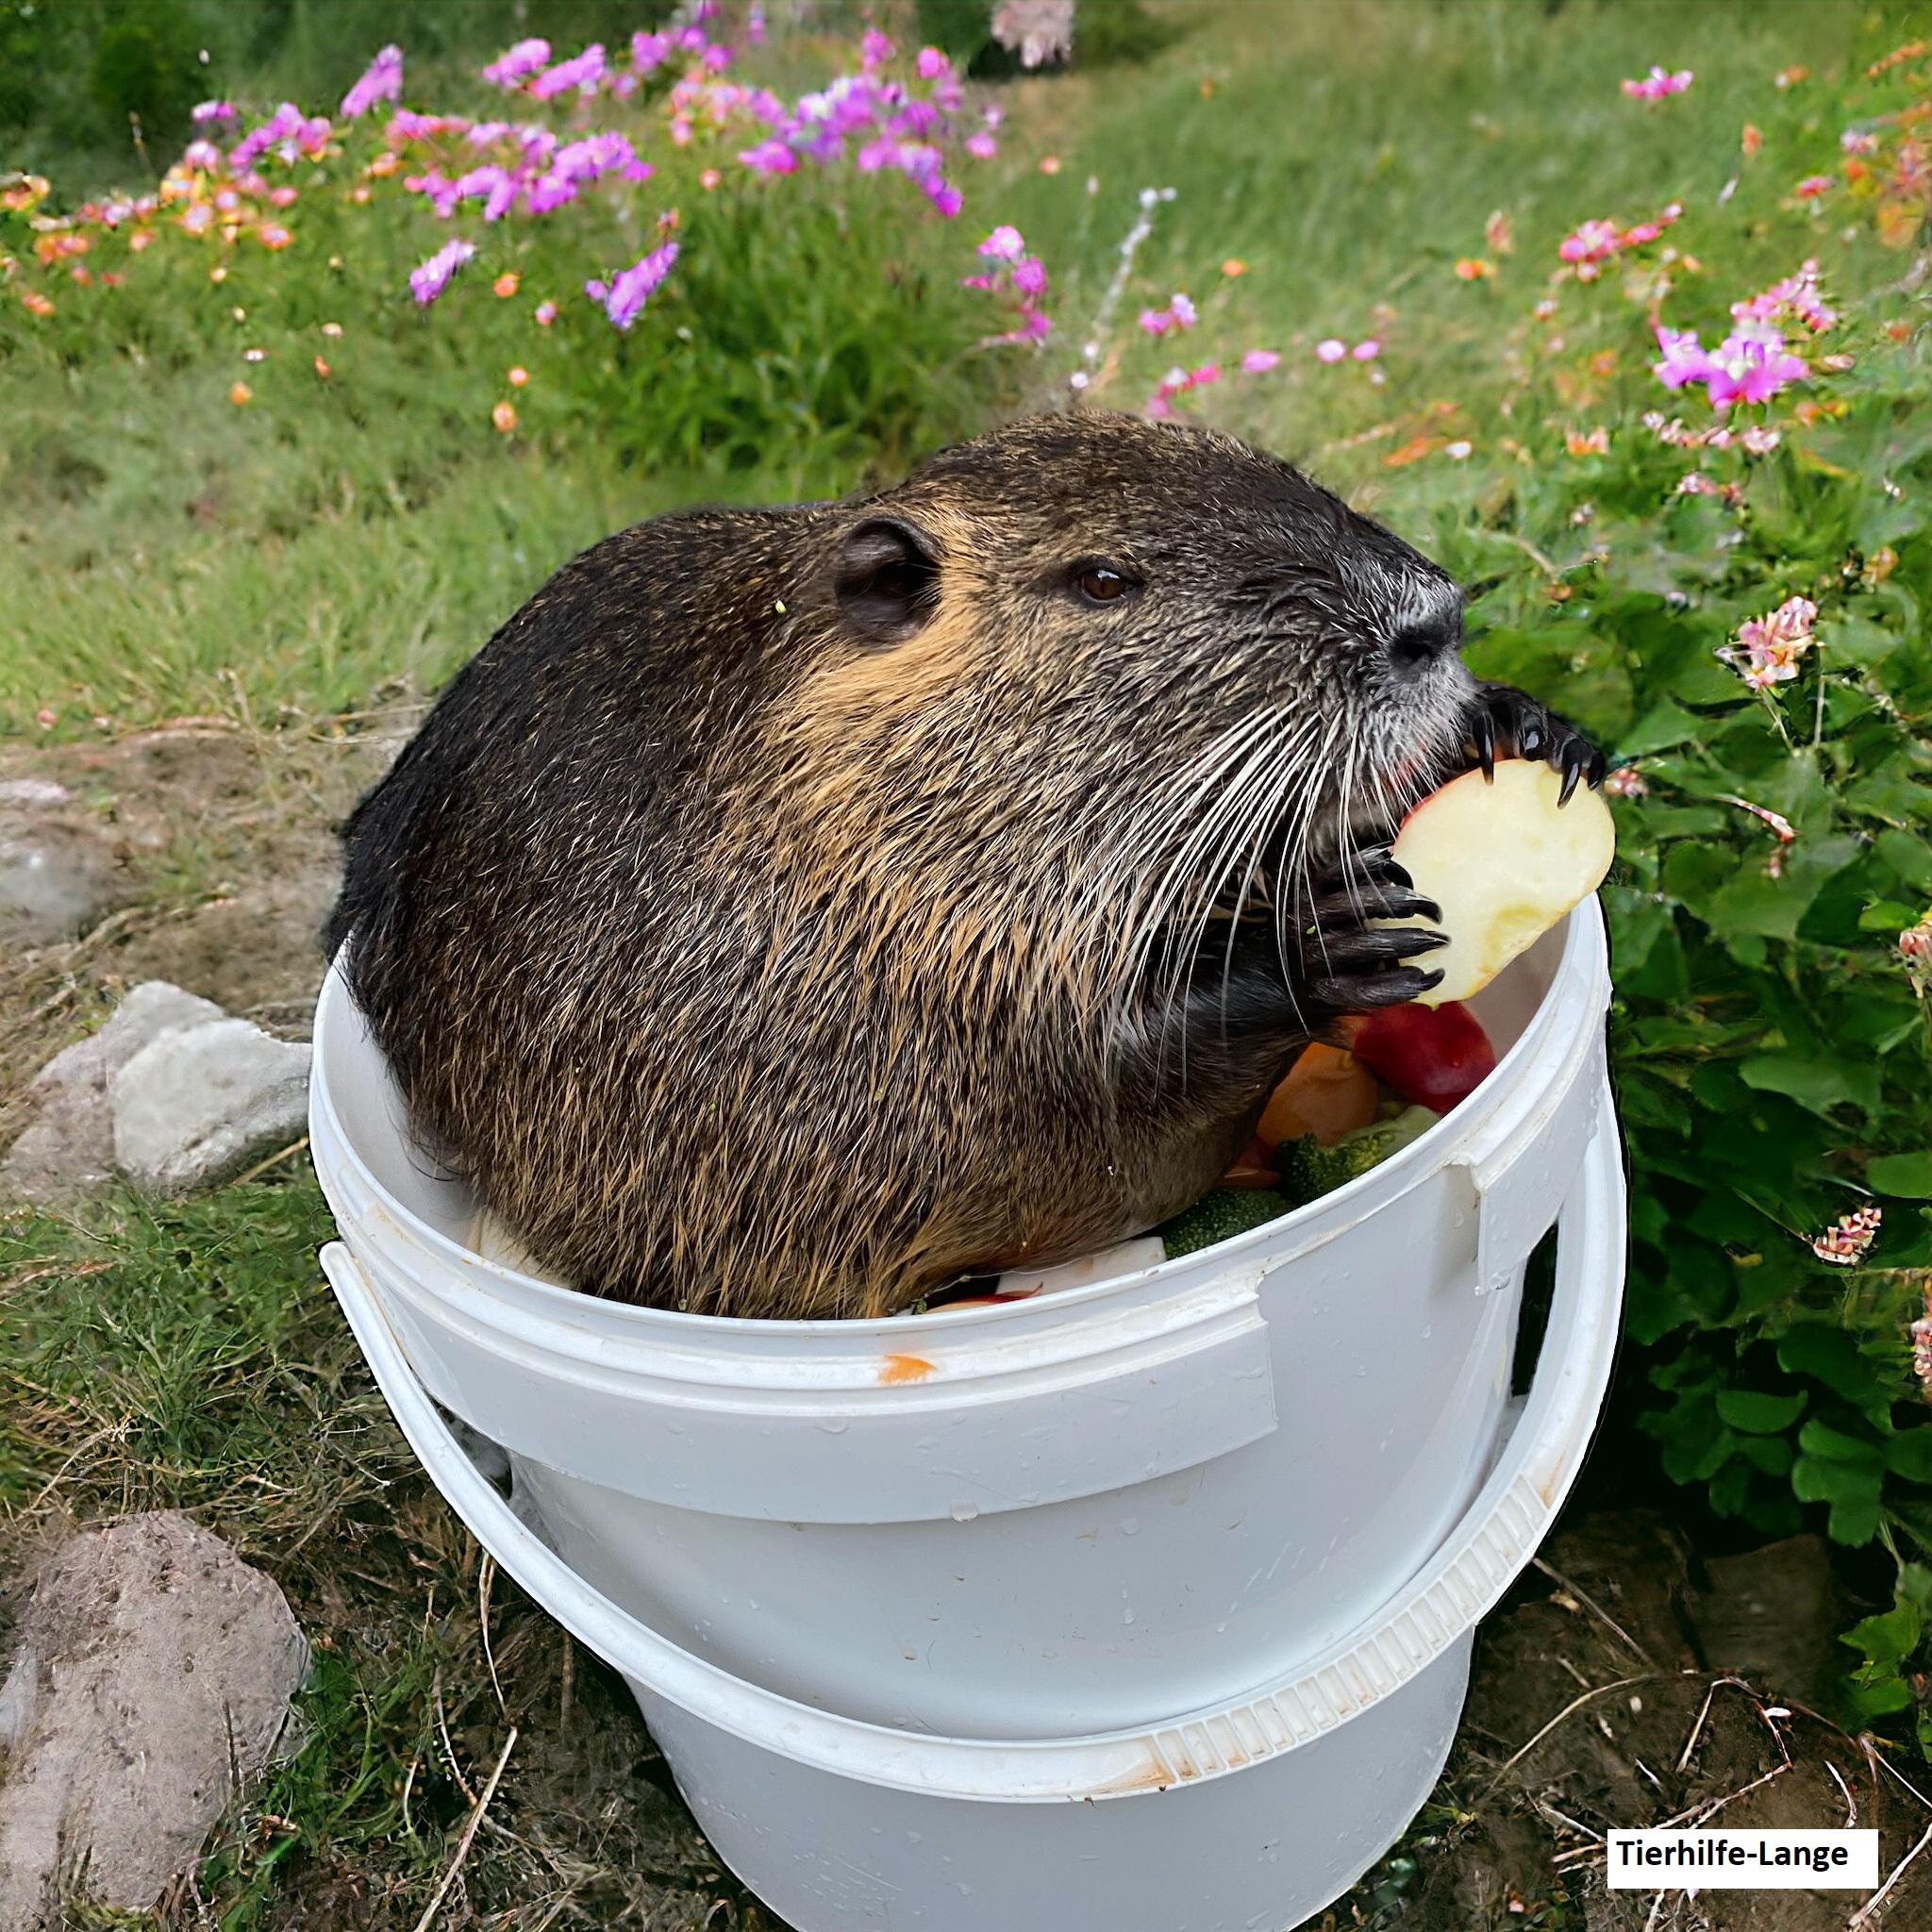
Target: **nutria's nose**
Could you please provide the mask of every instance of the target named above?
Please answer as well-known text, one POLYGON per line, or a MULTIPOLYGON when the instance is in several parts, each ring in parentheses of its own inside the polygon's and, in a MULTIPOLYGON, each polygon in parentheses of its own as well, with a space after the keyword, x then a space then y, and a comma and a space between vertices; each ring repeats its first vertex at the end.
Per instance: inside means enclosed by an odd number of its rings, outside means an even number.
POLYGON ((1461 644, 1460 608, 1432 613, 1426 618, 1409 621, 1391 634, 1387 644, 1389 658, 1398 671, 1418 674, 1438 658, 1454 654, 1461 644))

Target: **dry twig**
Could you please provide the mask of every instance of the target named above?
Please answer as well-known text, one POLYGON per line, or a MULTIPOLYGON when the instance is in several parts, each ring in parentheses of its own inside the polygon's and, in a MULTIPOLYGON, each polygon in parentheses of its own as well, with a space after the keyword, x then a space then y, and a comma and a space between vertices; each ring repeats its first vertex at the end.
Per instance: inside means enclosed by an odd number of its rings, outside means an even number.
POLYGON ((439 1908, 466 1859, 487 1809, 493 1796, 518 1736, 517 1728, 511 1726, 501 1754, 480 1795, 475 1802, 452 1860, 416 1925, 415 1932, 427 1932, 439 1908))

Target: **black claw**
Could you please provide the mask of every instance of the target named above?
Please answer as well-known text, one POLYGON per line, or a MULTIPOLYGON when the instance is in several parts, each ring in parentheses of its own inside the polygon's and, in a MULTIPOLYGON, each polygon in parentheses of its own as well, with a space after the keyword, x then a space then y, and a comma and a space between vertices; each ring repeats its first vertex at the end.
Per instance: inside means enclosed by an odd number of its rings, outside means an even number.
POLYGON ((1589 762, 1589 782, 1592 790, 1601 789, 1607 774, 1607 760, 1602 751, 1591 747, 1589 762))
POLYGON ((1566 746, 1562 759, 1563 779, 1559 791, 1559 808, 1567 805, 1575 791, 1582 773, 1582 767, 1574 755, 1574 746, 1566 746))
POLYGON ((1495 743, 1494 722, 1486 708, 1476 713, 1474 724, 1474 748, 1478 764, 1488 781, 1493 782, 1495 743))
POLYGON ((1425 972, 1407 965, 1383 974, 1356 977, 1327 977, 1314 981, 1309 990, 1318 1002, 1342 1011, 1357 1011, 1409 1002, 1442 982, 1441 971, 1425 972))

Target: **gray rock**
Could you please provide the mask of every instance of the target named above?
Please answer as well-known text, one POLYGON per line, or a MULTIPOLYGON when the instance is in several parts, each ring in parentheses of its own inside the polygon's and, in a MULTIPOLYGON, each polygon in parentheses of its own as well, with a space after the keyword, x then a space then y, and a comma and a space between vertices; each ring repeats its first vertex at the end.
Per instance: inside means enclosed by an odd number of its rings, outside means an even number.
POLYGON ((27 1091, 36 1113, 0 1166, 0 1192, 17 1199, 58 1201, 111 1180, 115 1168, 110 1083, 123 1065, 162 1034, 224 1018, 221 1008, 164 981, 149 981, 132 989, 96 1034, 61 1051, 42 1069, 27 1091))
POLYGON ((278 1586, 178 1511, 138 1515, 108 1529, 81 1534, 42 1567, 0 1705, 0 1932, 31 1932, 61 1924, 63 1903, 79 1892, 119 1911, 147 1910, 174 1877, 192 1865, 228 1804, 265 1771, 289 1717, 289 1700, 308 1671, 308 1648, 278 1586))
POLYGON ((31 948, 72 938, 97 923, 108 908, 115 894, 114 866, 98 843, 59 824, 32 826, 11 815, 0 827, 0 941, 31 948))
POLYGON ((311 1049, 307 1043, 281 1042, 245 1020, 218 1019, 179 1031, 166 1031, 132 1057, 113 1077, 110 1090, 115 1162, 129 1179, 148 1192, 170 1195, 220 1182, 300 1136, 305 1124, 311 1049))

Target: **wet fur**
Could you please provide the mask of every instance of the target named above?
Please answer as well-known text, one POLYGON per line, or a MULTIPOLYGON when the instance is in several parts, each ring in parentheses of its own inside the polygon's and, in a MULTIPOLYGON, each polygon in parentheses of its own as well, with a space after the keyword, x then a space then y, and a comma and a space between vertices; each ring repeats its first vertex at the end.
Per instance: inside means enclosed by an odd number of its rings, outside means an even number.
POLYGON ((561 568, 456 678, 393 771, 355 813, 334 943, 352 936, 350 983, 420 1122, 542 1261, 582 1288, 621 1298, 728 1315, 836 1316, 889 1311, 958 1274, 1062 1258, 1148 1227, 1199 1195, 1224 1168, 1291 1056, 1341 1007, 1410 995, 1423 979, 1361 924, 1396 889, 1345 871, 1318 906, 1313 883, 1463 758, 1477 690, 1457 658, 1460 597, 1438 568, 1281 462, 1212 432, 1091 413, 1022 422, 943 454, 898 488, 858 503, 670 515, 615 535, 561 568), (1113 605, 1084 603, 1069 575, 1085 559, 1130 570, 1144 588, 1113 605))

